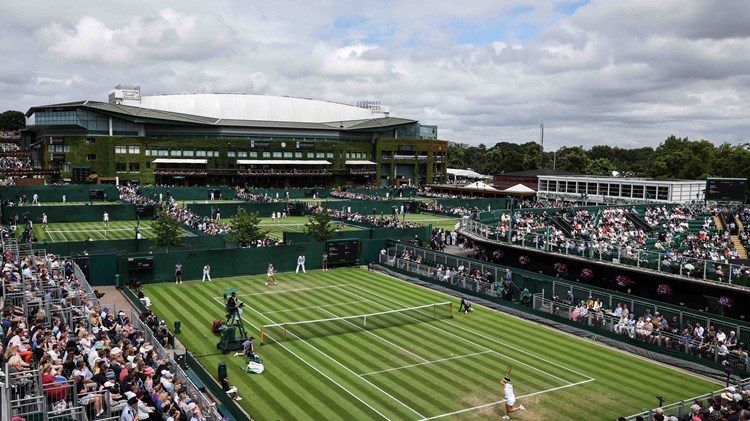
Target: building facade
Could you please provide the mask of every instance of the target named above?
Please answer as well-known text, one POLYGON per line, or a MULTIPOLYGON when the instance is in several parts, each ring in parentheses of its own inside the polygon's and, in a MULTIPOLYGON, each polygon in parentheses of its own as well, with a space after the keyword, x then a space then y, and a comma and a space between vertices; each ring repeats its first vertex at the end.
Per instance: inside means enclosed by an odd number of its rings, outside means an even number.
POLYGON ((23 144, 31 150, 34 167, 60 171, 61 178, 71 178, 76 168, 87 168, 100 179, 130 181, 146 184, 191 185, 242 184, 268 187, 327 186, 347 183, 376 185, 423 184, 445 181, 447 169, 447 141, 437 140, 437 126, 420 126, 418 121, 392 117, 380 106, 372 110, 347 105, 295 98, 224 94, 170 95, 142 98, 131 90, 115 90, 110 96, 111 102, 86 101, 33 107, 26 114, 30 124, 23 134, 23 144), (260 120, 253 117, 271 118, 275 120, 260 120))
POLYGON ((593 204, 627 204, 656 202, 685 203, 693 201, 703 200, 706 184, 705 180, 670 180, 639 178, 630 178, 587 176, 561 176, 539 175, 538 180, 537 197, 544 199, 548 199, 587 202, 593 204))

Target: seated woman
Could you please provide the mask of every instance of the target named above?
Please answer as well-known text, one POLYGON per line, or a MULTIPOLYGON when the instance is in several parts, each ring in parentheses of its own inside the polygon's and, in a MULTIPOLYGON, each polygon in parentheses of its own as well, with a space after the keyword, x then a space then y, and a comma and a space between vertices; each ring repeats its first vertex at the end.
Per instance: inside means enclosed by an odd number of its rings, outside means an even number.
POLYGON ((47 363, 42 366, 42 382, 44 394, 49 398, 52 403, 62 400, 66 398, 70 389, 69 384, 58 382, 52 371, 52 364, 47 363))

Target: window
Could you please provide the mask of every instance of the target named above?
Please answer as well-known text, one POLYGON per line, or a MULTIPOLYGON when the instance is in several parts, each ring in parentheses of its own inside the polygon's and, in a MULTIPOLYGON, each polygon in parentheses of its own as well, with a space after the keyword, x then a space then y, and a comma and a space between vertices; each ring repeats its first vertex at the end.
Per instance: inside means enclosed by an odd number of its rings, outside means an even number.
POLYGON ((238 151, 237 154, 238 157, 241 158, 246 158, 248 155, 247 151, 238 151))
POLYGON ((62 171, 69 172, 71 171, 71 164, 70 162, 66 162, 62 164, 64 165, 63 166, 62 171))
POLYGON ((282 152, 278 151, 275 151, 272 153, 272 157, 275 158, 281 158, 282 156, 282 152))
POLYGON ((227 151, 227 157, 230 158, 236 158, 237 152, 235 151, 227 151))
POLYGON ((283 155, 284 158, 291 158, 293 157, 293 153, 291 152, 284 152, 283 155))
POLYGON ((129 166, 130 168, 130 172, 139 172, 140 168, 140 163, 130 163, 129 166))
POLYGON ((294 158, 301 158, 303 157, 303 153, 301 152, 295 152, 294 154, 294 158))
POLYGON ((192 150, 185 150, 183 151, 182 152, 184 157, 193 157, 194 155, 194 151, 192 150))
POLYGON ((209 150, 207 156, 219 157, 219 153, 218 150, 209 150))
POLYGON ((126 147, 124 146, 115 146, 115 153, 119 154, 123 154, 127 153, 126 151, 126 147))
POLYGON ((150 162, 146 162, 146 168, 149 169, 151 168, 151 164, 150 162))
POLYGON ((252 158, 256 158, 258 157, 258 153, 254 151, 250 151, 252 152, 248 152, 248 157, 252 158))
POLYGON ((327 155, 323 152, 317 152, 316 155, 317 158, 325 158, 325 155, 327 155))
POLYGON ((119 173, 125 172, 127 171, 125 163, 116 163, 116 172, 121 172, 119 173))
POLYGON ((327 153, 326 154, 326 158, 332 159, 334 158, 334 154, 333 152, 329 152, 327 153))
POLYGON ((131 154, 139 154, 140 152, 140 147, 138 146, 128 146, 128 153, 131 154))
POLYGON ((263 152, 262 153, 262 157, 265 158, 269 158, 271 157, 271 153, 267 151, 263 152))
POLYGON ((346 155, 347 160, 348 158, 352 158, 352 155, 354 154, 347 152, 346 155))
POLYGON ((159 150, 158 153, 159 156, 168 156, 169 150, 163 149, 165 150, 159 150))
POLYGON ((200 157, 206 157, 206 151, 204 150, 198 150, 196 151, 195 152, 195 156, 200 157))
POLYGON ((147 156, 151 156, 153 150, 149 149, 146 149, 145 151, 145 155, 147 156))
POLYGON ((86 160, 87 160, 91 161, 96 160, 96 155, 94 154, 87 154, 86 156, 86 160))
POLYGON ((183 155, 183 151, 181 150, 170 150, 170 156, 177 157, 179 157, 183 155))

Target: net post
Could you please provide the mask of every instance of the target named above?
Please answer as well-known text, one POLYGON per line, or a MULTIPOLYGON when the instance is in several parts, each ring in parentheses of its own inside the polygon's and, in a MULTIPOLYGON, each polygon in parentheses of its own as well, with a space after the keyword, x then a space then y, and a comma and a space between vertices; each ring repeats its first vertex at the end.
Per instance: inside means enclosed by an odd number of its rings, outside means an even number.
POLYGON ((453 318, 453 309, 454 305, 453 302, 448 303, 450 304, 450 318, 453 318))
POLYGON ((287 339, 287 326, 285 322, 284 324, 284 340, 286 343, 287 339))
POLYGON ((261 325, 260 332, 260 341, 261 345, 263 344, 264 340, 264 325, 261 325))

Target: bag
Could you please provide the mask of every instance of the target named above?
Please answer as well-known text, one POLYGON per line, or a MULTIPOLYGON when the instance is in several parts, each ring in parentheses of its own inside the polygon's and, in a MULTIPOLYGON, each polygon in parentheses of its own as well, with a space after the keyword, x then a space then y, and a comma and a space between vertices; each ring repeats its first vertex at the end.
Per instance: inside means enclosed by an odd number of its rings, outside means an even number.
POLYGON ((261 363, 257 363, 253 361, 249 362, 245 371, 250 374, 260 374, 264 372, 264 365, 261 363))
POLYGON ((215 319, 212 324, 211 329, 212 333, 220 333, 222 321, 218 319, 215 319))
POLYGON ((59 413, 65 411, 67 408, 67 403, 65 400, 62 400, 58 401, 54 404, 51 412, 54 413, 59 413))

